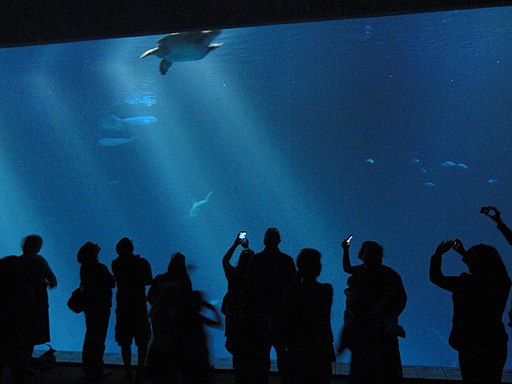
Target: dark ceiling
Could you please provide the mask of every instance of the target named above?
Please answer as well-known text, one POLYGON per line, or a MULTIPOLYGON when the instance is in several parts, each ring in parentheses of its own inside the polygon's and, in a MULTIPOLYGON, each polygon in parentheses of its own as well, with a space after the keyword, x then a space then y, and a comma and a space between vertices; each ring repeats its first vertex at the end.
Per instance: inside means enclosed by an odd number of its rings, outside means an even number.
POLYGON ((346 0, 342 1, 330 0, 194 0, 178 1, 148 0, 144 1, 126 0, 6 0, 0 11, 0 46, 8 46, 113 37, 155 34, 162 34, 185 29, 220 27, 230 27, 276 23, 356 17, 391 14, 512 5, 512 0, 477 1, 459 0, 346 0))

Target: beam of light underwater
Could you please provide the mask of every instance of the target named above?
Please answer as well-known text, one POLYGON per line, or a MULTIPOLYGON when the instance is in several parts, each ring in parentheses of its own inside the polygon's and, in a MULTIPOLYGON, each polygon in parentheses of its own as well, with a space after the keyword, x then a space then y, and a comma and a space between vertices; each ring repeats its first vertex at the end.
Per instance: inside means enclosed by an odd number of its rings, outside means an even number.
POLYGON ((71 174, 81 176, 82 185, 65 185, 72 190, 78 189, 83 191, 81 204, 103 205, 108 206, 108 210, 122 221, 122 213, 112 202, 116 200, 114 195, 105 187, 102 177, 102 167, 95 153, 95 145, 89 145, 89 132, 80 125, 81 119, 76 113, 76 105, 71 97, 61 90, 57 79, 48 73, 39 75, 38 86, 49 91, 45 99, 49 118, 48 124, 52 127, 55 139, 55 150, 59 152, 71 174))
MULTIPOLYGON (((117 69, 109 72, 109 81, 117 93, 123 89, 135 89, 143 84, 150 93, 165 97, 164 101, 158 100, 154 109, 143 109, 142 114, 154 114, 158 120, 157 127, 149 134, 138 137, 134 143, 146 156, 148 172, 144 175, 158 185, 160 201, 154 203, 165 222, 173 222, 186 219, 194 200, 203 199, 216 183, 209 168, 210 164, 200 157, 206 151, 196 140, 194 126, 194 119, 180 111, 187 109, 182 107, 183 101, 176 84, 169 85, 170 79, 163 78, 155 69, 154 60, 142 61, 132 52, 137 52, 139 45, 146 46, 149 42, 153 45, 155 37, 144 37, 144 38, 117 40, 115 44, 120 53, 112 58, 111 68, 117 69), (176 217, 177 212, 182 212, 180 217, 176 217), (159 81, 150 81, 154 77, 159 81), (158 107, 165 104, 164 108, 158 107)), ((191 239, 191 243, 209 242, 214 239, 204 239, 191 227, 183 225, 181 236, 191 239)), ((172 68, 171 75, 175 78, 180 76, 181 71, 186 71, 186 64, 172 68)))
MULTIPOLYGON (((247 158, 257 159, 248 169, 251 184, 244 187, 259 191, 262 179, 267 181, 280 180, 283 190, 279 191, 269 188, 270 200, 278 200, 278 211, 270 213, 277 221, 285 234, 300 233, 305 229, 297 227, 296 221, 303 215, 301 211, 310 211, 317 204, 300 193, 303 189, 297 181, 291 179, 291 171, 284 166, 288 163, 285 154, 272 147, 258 128, 264 126, 262 112, 256 109, 245 95, 242 88, 220 87, 215 78, 223 78, 230 84, 237 84, 237 78, 210 56, 202 61, 173 66, 167 78, 160 78, 160 89, 151 90, 156 94, 165 95, 166 111, 172 111, 165 116, 158 116, 162 126, 153 140, 142 140, 137 145, 144 145, 151 167, 151 176, 159 180, 161 196, 167 198, 158 204, 169 220, 175 220, 176 210, 171 205, 186 207, 187 213, 193 198, 202 199, 218 182, 216 175, 212 174, 209 152, 215 148, 206 148, 199 143, 195 127, 197 119, 208 120, 209 116, 189 116, 182 112, 188 110, 186 97, 181 94, 184 89, 194 91, 186 93, 200 100, 200 104, 210 104, 209 108, 220 111, 227 122, 220 127, 210 118, 212 124, 207 128, 222 138, 224 155, 232 160, 234 165, 244 160, 234 154, 247 154, 247 158), (188 155, 183 166, 176 165, 176 161, 183 163, 183 158, 177 159, 178 155, 185 147, 188 155), (244 132, 244 138, 236 139, 233 143, 233 131, 244 132), (202 192, 197 193, 198 187, 202 192)), ((192 224, 181 229, 183 234, 194 242, 210 244, 218 244, 219 240, 209 233, 199 235, 192 224)), ((228 203, 222 213, 224 221, 234 223, 248 219, 240 218, 240 211, 228 203)), ((126 66, 122 73, 118 73, 121 83, 142 77, 135 67, 126 66)), ((312 215, 318 222, 312 222, 312 228, 319 229, 318 233, 329 233, 321 229, 327 227, 320 215, 312 215)), ((333 243, 330 238, 310 238, 308 246, 333 243)), ((148 62, 146 76, 159 76, 153 65, 148 62)), ((254 237, 254 248, 258 248, 261 240, 254 237)), ((220 248, 213 253, 221 255, 226 249, 220 248)), ((274 223, 262 223, 261 236, 265 227, 274 223)), ((220 199, 214 190, 212 200, 220 199)), ((337 251, 324 253, 335 255, 337 251)), ((290 240, 286 248, 292 247, 290 240)), ((325 246, 319 247, 325 250, 325 246)))
MULTIPOLYGON (((33 224, 42 222, 43 215, 36 207, 33 202, 26 192, 27 188, 16 174, 11 164, 14 164, 14 160, 7 155, 8 151, 2 147, 6 144, 0 141, 0 189, 3 191, 0 195, 0 208, 3 218, 0 223, 0 230, 2 234, 2 238, 0 242, 0 257, 12 254, 16 254, 19 250, 20 240, 30 232, 34 231, 40 226, 33 224)), ((0 115, 0 129, 7 125, 0 115)))
MULTIPOLYGON (((76 323, 77 329, 83 329, 83 322, 67 309, 66 302, 71 282, 78 282, 78 265, 74 263, 74 257, 61 259, 57 255, 74 255, 80 245, 87 241, 98 241, 105 250, 101 256, 103 263, 109 264, 108 255, 112 254, 105 238, 132 232, 130 222, 118 204, 113 185, 106 185, 103 176, 103 165, 97 155, 97 148, 90 136, 89 127, 83 127, 83 118, 73 96, 67 93, 58 72, 46 67, 46 72, 42 69, 32 79, 32 87, 46 92, 44 98, 34 101, 43 104, 46 126, 51 128, 48 133, 51 137, 53 145, 51 149, 62 160, 58 167, 65 167, 65 172, 72 180, 64 180, 58 185, 70 196, 79 196, 74 202, 81 213, 75 216, 71 216, 64 222, 56 222, 54 218, 59 213, 47 211, 40 213, 38 221, 39 228, 53 228, 51 233, 42 233, 45 241, 44 249, 60 282, 58 289, 51 293, 50 304, 54 310, 50 310, 52 343, 65 349, 80 350, 81 338, 75 336, 76 329, 67 325, 76 323), (56 231, 73 237, 68 239, 56 238, 56 231)), ((53 56, 61 56, 65 53, 64 46, 57 45, 48 47, 56 51, 53 56)), ((107 349, 112 351, 113 340, 107 340, 107 349)), ((56 165, 47 163, 48 173, 56 165)), ((46 196, 51 199, 56 197, 46 196)))
MULTIPOLYGON (((116 71, 119 81, 113 80, 120 87, 142 80, 147 77, 155 77, 159 80, 150 91, 161 96, 154 113, 159 120, 159 127, 147 135, 143 135, 134 143, 145 158, 146 171, 144 176, 158 191, 150 208, 155 210, 156 219, 164 223, 174 223, 172 233, 164 232, 159 234, 163 240, 158 254, 154 255, 151 261, 154 273, 161 273, 166 267, 171 252, 180 251, 186 255, 187 262, 200 265, 197 271, 193 271, 191 278, 196 289, 204 290, 208 298, 219 304, 224 293, 224 278, 221 274, 220 258, 225 249, 211 248, 220 242, 215 233, 226 222, 223 211, 222 217, 215 216, 215 228, 207 228, 212 222, 205 219, 211 206, 216 204, 217 195, 215 189, 219 182, 215 173, 216 164, 211 163, 210 148, 206 147, 199 136, 196 122, 204 116, 192 116, 186 112, 190 110, 187 97, 183 97, 183 90, 195 89, 189 85, 189 77, 197 68, 191 69, 187 63, 174 66, 166 79, 155 70, 153 61, 139 61, 137 65, 124 65, 121 72, 116 71), (189 217, 193 201, 208 200, 197 212, 197 217, 189 217), (183 85, 179 80, 182 75, 183 85)), ((213 355, 225 355, 222 330, 209 330, 216 342, 211 345, 213 355)), ((133 43, 127 39, 124 49, 133 48, 133 43)))
MULTIPOLYGON (((264 130, 259 128, 265 126, 265 112, 257 108, 234 74, 229 74, 229 67, 222 64, 222 56, 215 60, 212 55, 208 63, 203 62, 194 69, 194 75, 188 78, 191 87, 199 90, 197 97, 203 98, 205 103, 210 103, 213 110, 221 110, 224 117, 228 124, 211 128, 224 138, 223 143, 233 143, 233 135, 239 135, 239 140, 234 141, 233 148, 227 149, 238 153, 247 154, 247 158, 256 159, 251 165, 252 188, 260 189, 262 180, 273 181, 279 181, 279 186, 270 188, 265 192, 270 194, 269 199, 278 202, 278 211, 272 214, 282 219, 283 228, 289 228, 292 233, 301 232, 295 223, 302 221, 301 216, 306 212, 311 211, 311 207, 318 206, 318 202, 310 200, 308 194, 303 194, 304 186, 297 180, 293 179, 293 171, 287 167, 289 154, 287 149, 278 148, 266 139, 264 130), (223 79, 228 86, 220 86, 218 78, 223 79)), ((321 215, 315 215, 316 222, 311 222, 311 227, 317 228, 320 233, 328 233, 322 230, 329 228, 321 215)), ((294 112, 290 108, 284 112, 284 125, 289 124, 286 116, 294 112)), ((328 244, 332 240, 327 238, 316 241, 322 244, 328 244)), ((287 127, 289 139, 293 141, 291 127, 287 127)), ((238 211, 234 210, 231 216, 236 216, 238 211)))

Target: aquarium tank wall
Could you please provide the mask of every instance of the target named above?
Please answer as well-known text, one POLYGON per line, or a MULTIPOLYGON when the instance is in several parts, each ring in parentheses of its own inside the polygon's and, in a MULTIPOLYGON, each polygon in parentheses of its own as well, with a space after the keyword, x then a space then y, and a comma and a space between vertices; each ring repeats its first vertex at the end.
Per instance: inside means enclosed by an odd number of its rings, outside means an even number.
MULTIPOLYGON (((510 170, 512 147, 512 8, 495 8, 225 29, 191 46, 182 45, 171 66, 154 52, 141 59, 164 35, 75 42, 0 49, 0 205, 2 213, 0 255, 20 254, 21 238, 35 232, 45 238, 42 251, 58 277, 58 287, 50 291, 51 345, 58 350, 81 351, 85 320, 65 306, 69 295, 79 283, 78 248, 88 240, 101 245, 100 261, 111 267, 117 241, 125 235, 134 240, 135 252, 149 260, 154 275, 165 272, 171 253, 179 251, 186 255, 194 287, 219 309, 227 287, 220 261, 240 230, 246 230, 252 249, 261 251, 263 233, 269 226, 279 227, 282 237, 281 250, 295 257, 304 246, 318 249, 323 255, 320 281, 333 284, 335 293, 331 318, 336 340, 342 327, 347 275, 342 272, 340 242, 352 233, 351 262, 358 263, 357 250, 365 239, 383 244, 386 264, 400 272, 409 298, 400 320, 408 336, 399 341, 404 365, 457 366, 456 353, 447 345, 452 315, 451 295, 428 282, 429 258, 442 240, 461 238, 466 246, 484 242, 497 248, 512 273, 512 250, 490 219, 479 213, 481 205, 497 205, 505 221, 512 225, 512 177, 510 170), (217 48, 204 51, 212 43, 217 48)), ((208 329, 212 357, 227 357, 223 329, 208 329)), ((457 275, 467 270, 454 252, 445 256, 444 272, 457 275)), ((106 351, 120 352, 114 340, 115 317, 112 313, 106 351)), ((348 355, 337 357, 348 362, 348 355)))

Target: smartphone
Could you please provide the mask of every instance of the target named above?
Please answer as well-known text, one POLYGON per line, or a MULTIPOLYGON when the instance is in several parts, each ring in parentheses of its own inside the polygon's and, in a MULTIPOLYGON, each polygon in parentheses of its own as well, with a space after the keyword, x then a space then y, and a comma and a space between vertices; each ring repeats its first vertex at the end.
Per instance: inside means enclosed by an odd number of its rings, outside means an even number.
POLYGON ((240 243, 244 248, 248 248, 248 244, 247 233, 246 231, 240 231, 238 237, 240 243))
POLYGON ((347 241, 346 239, 347 244, 351 244, 350 243, 353 237, 352 233, 347 239, 347 241))

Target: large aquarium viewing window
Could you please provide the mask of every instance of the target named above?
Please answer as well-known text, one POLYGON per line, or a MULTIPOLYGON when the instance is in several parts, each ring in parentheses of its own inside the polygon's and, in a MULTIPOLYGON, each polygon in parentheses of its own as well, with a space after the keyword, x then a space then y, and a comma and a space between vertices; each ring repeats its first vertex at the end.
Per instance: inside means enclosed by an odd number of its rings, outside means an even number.
MULTIPOLYGON (((281 230, 281 250, 295 257, 305 247, 317 248, 323 255, 323 269, 318 281, 332 283, 335 292, 331 322, 337 340, 342 326, 347 275, 342 272, 340 242, 352 233, 351 261, 358 264, 357 251, 364 240, 375 240, 384 246, 385 262, 401 274, 409 300, 400 320, 408 336, 399 342, 404 365, 457 366, 457 355, 447 344, 453 310, 450 294, 431 284, 428 277, 429 258, 442 240, 461 238, 467 246, 484 243, 496 246, 512 274, 512 250, 490 219, 479 213, 481 205, 496 205, 505 221, 512 225, 512 7, 364 18, 228 29, 217 31, 180 54, 178 63, 163 62, 156 51, 141 59, 164 35, 64 43, 0 49, 0 163, 1 255, 20 254, 20 239, 34 232, 45 238, 41 254, 47 258, 60 283, 49 293, 52 346, 58 350, 81 351, 85 328, 83 316, 70 312, 65 303, 80 281, 76 253, 81 245, 89 240, 101 245, 100 261, 111 267, 117 241, 124 236, 134 239, 135 251, 150 261, 154 275, 165 272, 171 253, 179 251, 186 255, 194 288, 203 291, 206 298, 219 309, 227 285, 220 261, 240 230, 246 230, 252 249, 260 251, 264 230, 273 225, 281 230), (216 47, 209 52, 200 51, 211 43, 216 47)), ((228 357, 223 330, 208 329, 212 357, 228 357)), ((457 275, 467 270, 458 256, 445 255, 444 272, 457 275)), ((120 352, 114 340, 115 316, 112 312, 106 351, 120 352)))

